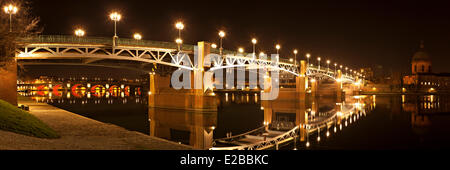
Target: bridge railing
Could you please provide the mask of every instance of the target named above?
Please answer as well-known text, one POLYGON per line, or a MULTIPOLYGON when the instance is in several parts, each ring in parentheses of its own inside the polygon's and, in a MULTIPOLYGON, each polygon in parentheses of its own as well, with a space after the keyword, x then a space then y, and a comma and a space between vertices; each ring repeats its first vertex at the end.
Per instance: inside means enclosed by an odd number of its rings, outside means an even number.
POLYGON ((38 35, 40 36, 35 36, 23 37, 18 39, 18 42, 23 43, 71 43, 90 44, 95 44, 112 45, 112 38, 108 39, 99 37, 78 37, 74 36, 56 35, 38 35))
MULTIPOLYGON (((88 44, 103 45, 107 45, 112 46, 113 42, 113 37, 80 37, 69 35, 39 35, 37 36, 31 36, 19 38, 18 41, 20 43, 50 43, 73 44, 88 44)), ((125 38, 120 38, 116 40, 118 46, 130 46, 151 47, 169 49, 177 49, 177 44, 173 42, 154 41, 146 40, 140 40, 125 38)), ((188 44, 182 44, 182 51, 194 51, 194 45, 188 44)), ((223 55, 236 55, 240 54, 236 51, 223 49, 223 55)), ((216 54, 220 53, 219 49, 211 48, 211 52, 216 54)), ((288 59, 284 59, 280 58, 280 62, 291 63, 288 59)), ((247 57, 251 53, 242 53, 243 56, 247 57)))
MULTIPOLYGON (((326 67, 321 67, 320 69, 316 66, 310 66, 309 65, 308 70, 310 70, 316 73, 319 73, 328 75, 332 77, 335 77, 335 73, 336 74, 333 69, 329 68, 329 69, 326 67)), ((356 78, 352 74, 344 73, 343 72, 342 77, 345 80, 351 81, 355 81, 356 78)))
MULTIPOLYGON (((40 35, 38 36, 33 36, 20 38, 18 41, 22 43, 56 43, 79 44, 85 44, 106 45, 113 45, 113 39, 104 37, 80 37, 64 35, 40 35)), ((139 40, 123 38, 119 38, 117 41, 118 46, 124 45, 122 46, 132 46, 153 47, 171 49, 177 49, 177 44, 170 42, 155 41, 143 40, 139 40)), ((183 50, 193 51, 194 45, 183 44, 183 50)))

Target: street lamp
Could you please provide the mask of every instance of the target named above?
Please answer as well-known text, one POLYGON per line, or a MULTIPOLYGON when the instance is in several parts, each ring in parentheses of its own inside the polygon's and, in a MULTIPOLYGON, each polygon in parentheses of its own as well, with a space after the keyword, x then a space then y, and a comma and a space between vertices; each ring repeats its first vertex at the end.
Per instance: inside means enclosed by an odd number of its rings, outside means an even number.
POLYGON ((307 60, 307 66, 309 66, 309 60, 311 55, 308 53, 306 54, 307 60))
POLYGON ((297 53, 298 55, 298 50, 296 49, 294 49, 293 53, 294 51, 294 67, 296 68, 297 67, 296 63, 297 53))
POLYGON ((337 67, 337 63, 334 63, 335 68, 334 73, 336 74, 337 67))
POLYGON ((238 52, 240 53, 244 53, 244 49, 242 48, 238 48, 238 52))
POLYGON ((135 33, 133 37, 134 37, 135 40, 141 40, 142 39, 142 35, 138 33, 135 33))
POLYGON ((213 43, 212 45, 211 43, 211 47, 214 49, 218 48, 217 47, 217 44, 213 43))
POLYGON ((259 59, 260 59, 265 55, 264 52, 260 52, 259 55, 259 59))
POLYGON ((117 34, 117 22, 121 20, 122 16, 118 12, 114 12, 110 14, 110 18, 113 22, 114 20, 114 31, 113 44, 114 48, 116 45, 116 41, 118 37, 117 34))
POLYGON ((9 32, 12 32, 12 15, 17 13, 18 9, 17 7, 11 4, 9 5, 4 7, 4 12, 7 14, 9 14, 9 20, 10 28, 9 32))
MULTIPOLYGON (((178 29, 178 39, 179 39, 181 40, 181 30, 185 29, 184 28, 184 24, 181 22, 177 22, 175 25, 176 29, 178 29)), ((177 41, 178 47, 178 51, 181 51, 181 48, 182 40, 181 42, 181 43, 178 43, 177 41)))
POLYGON ((277 52, 277 63, 279 60, 279 51, 281 47, 278 43, 276 46, 277 52))
POLYGON ((318 69, 320 72, 320 65, 321 57, 319 57, 317 58, 318 62, 318 69))
POLYGON ((345 67, 346 73, 346 77, 348 74, 348 67, 345 67))
POLYGON ((330 60, 327 60, 327 74, 329 72, 329 68, 330 60))
POLYGON ((177 22, 175 25, 175 27, 179 30, 178 34, 179 32, 179 38, 181 38, 181 30, 185 29, 184 28, 184 24, 181 22, 177 22))
POLYGON ((83 37, 85 35, 85 31, 82 29, 76 29, 75 31, 75 35, 78 37, 83 37))
POLYGON ((227 34, 223 31, 219 31, 220 43, 220 50, 219 48, 220 52, 221 57, 223 53, 223 39, 226 35, 227 34))
POLYGON ((257 58, 256 57, 256 47, 257 41, 254 37, 252 40, 253 48, 253 59, 257 58))
POLYGON ((179 45, 183 43, 183 40, 180 38, 178 38, 174 41, 179 45))

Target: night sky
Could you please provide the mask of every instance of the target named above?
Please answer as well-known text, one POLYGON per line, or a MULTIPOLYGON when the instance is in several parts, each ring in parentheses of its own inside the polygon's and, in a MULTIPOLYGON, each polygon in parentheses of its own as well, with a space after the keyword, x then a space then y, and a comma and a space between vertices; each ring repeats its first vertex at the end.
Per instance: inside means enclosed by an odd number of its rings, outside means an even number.
POLYGON ((108 15, 111 11, 118 10, 124 16, 118 27, 119 36, 129 38, 135 32, 141 32, 144 39, 164 41, 173 41, 177 35, 177 31, 174 27, 174 23, 179 20, 183 21, 185 25, 182 35, 185 43, 193 44, 202 40, 213 42, 218 42, 217 31, 223 29, 228 33, 224 43, 224 48, 233 50, 240 46, 244 46, 247 52, 251 52, 251 38, 256 37, 259 41, 257 48, 267 52, 275 53, 274 45, 279 42, 282 46, 281 56, 291 55, 293 48, 300 49, 303 58, 305 52, 310 52, 315 57, 320 56, 353 68, 383 65, 386 70, 401 71, 409 74, 411 57, 418 48, 421 40, 425 40, 425 47, 432 57, 434 72, 450 72, 449 62, 450 52, 450 13, 449 6, 444 2, 416 1, 401 1, 397 2, 383 1, 328 1, 330 3, 310 1, 301 2, 276 0, 272 1, 224 1, 210 1, 186 0, 182 1, 168 0, 151 1, 127 0, 33 0, 33 13, 41 18, 41 24, 44 28, 43 34, 73 34, 74 29, 79 26, 83 27, 89 36, 113 37, 113 24, 109 19, 108 15))

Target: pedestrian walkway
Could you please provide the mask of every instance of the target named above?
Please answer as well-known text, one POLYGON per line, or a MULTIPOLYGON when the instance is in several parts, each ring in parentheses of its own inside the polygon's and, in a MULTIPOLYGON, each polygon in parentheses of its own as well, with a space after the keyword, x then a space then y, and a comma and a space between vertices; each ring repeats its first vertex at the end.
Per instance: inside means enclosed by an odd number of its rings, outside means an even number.
POLYGON ((146 135, 138 132, 130 131, 118 126, 104 123, 81 116, 52 106, 44 103, 38 103, 27 98, 19 98, 19 105, 26 105, 30 107, 30 112, 52 128, 62 137, 58 139, 43 139, 27 136, 5 131, 0 131, 0 149, 5 150, 189 150, 194 149, 189 146, 146 135))

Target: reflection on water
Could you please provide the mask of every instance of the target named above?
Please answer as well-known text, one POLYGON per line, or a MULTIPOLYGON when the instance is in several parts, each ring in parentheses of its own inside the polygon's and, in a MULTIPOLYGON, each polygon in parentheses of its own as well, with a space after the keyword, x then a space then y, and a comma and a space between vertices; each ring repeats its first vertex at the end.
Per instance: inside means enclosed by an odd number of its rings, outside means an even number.
POLYGON ((20 93, 21 95, 31 97, 36 101, 48 103, 57 107, 97 120, 118 125, 128 129, 200 148, 210 148, 216 139, 231 137, 257 129, 267 125, 268 130, 286 132, 299 126, 301 130, 294 139, 281 145, 279 149, 397 149, 424 148, 447 148, 447 144, 450 140, 450 130, 446 125, 450 123, 449 96, 438 96, 434 95, 422 96, 378 96, 348 97, 343 101, 339 101, 332 97, 308 99, 305 103, 292 100, 260 101, 260 94, 250 93, 217 93, 218 101, 218 112, 206 112, 153 108, 148 107, 147 97, 121 90, 111 91, 102 90, 100 86, 95 91, 79 89, 75 91, 33 91, 20 93))

